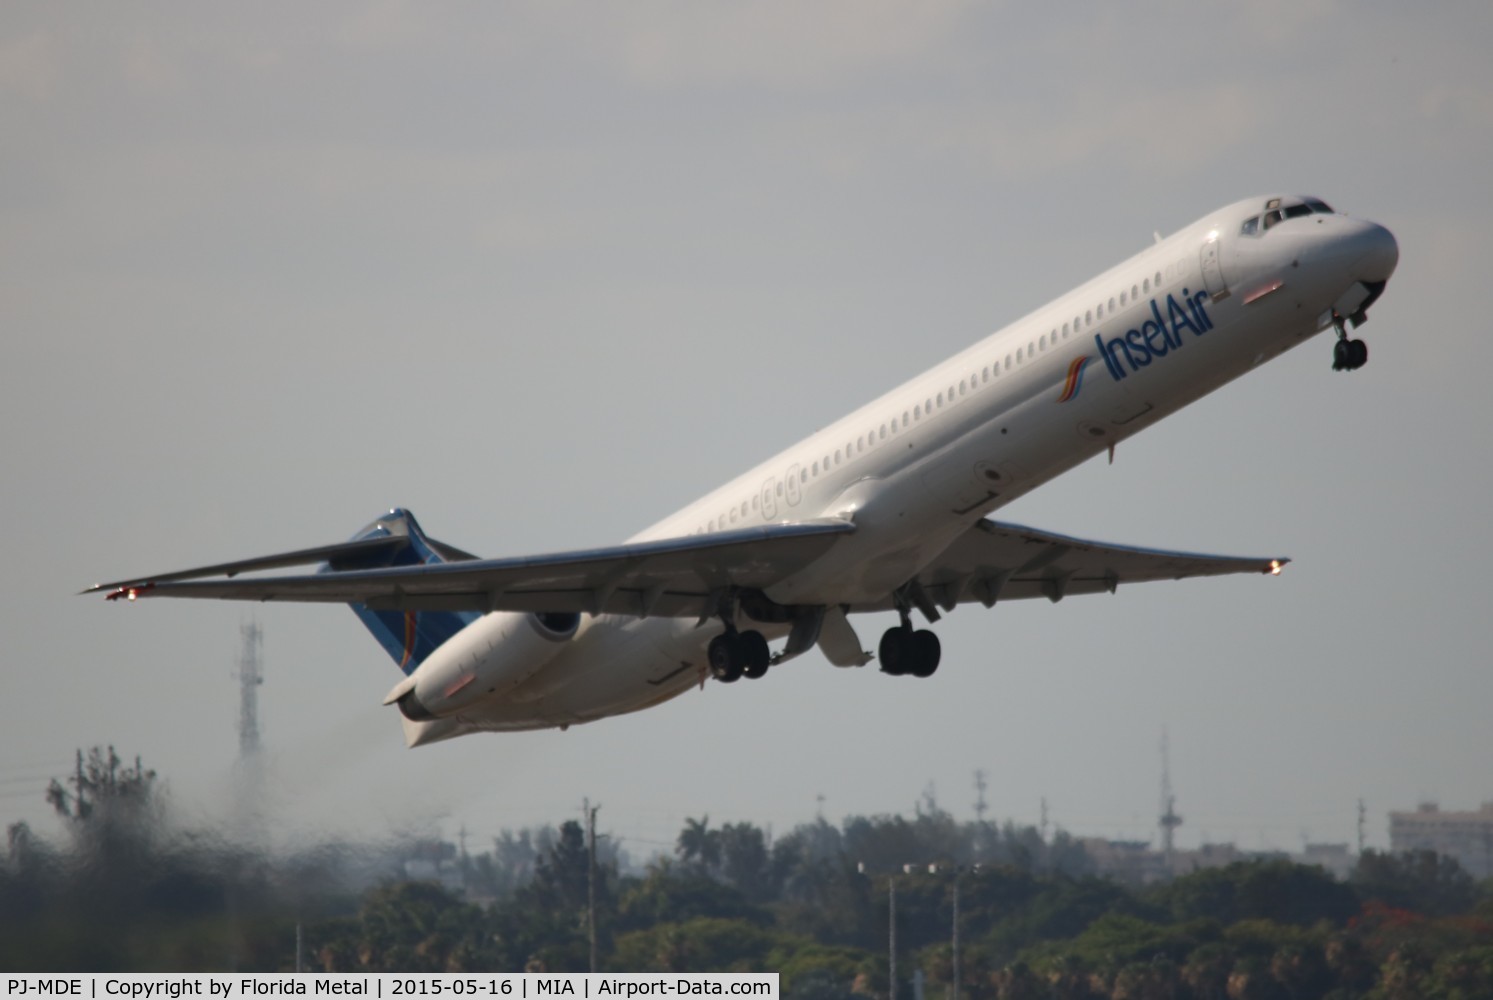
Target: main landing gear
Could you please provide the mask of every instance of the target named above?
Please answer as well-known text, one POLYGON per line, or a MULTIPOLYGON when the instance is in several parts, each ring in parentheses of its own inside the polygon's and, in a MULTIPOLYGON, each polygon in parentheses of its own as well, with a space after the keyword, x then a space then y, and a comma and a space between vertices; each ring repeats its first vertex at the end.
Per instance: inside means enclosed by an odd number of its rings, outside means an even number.
POLYGON ((1345 320, 1334 312, 1333 320, 1339 337, 1334 345, 1333 366, 1334 371, 1352 371, 1363 367, 1368 358, 1367 346, 1362 339, 1349 339, 1345 320))
POLYGON ((921 678, 931 677, 937 669, 941 656, 941 644, 936 634, 929 630, 914 630, 909 618, 904 617, 902 625, 886 630, 880 642, 878 653, 882 672, 893 676, 910 675, 921 678))
POLYGON ((767 641, 761 633, 755 630, 740 632, 730 626, 726 632, 713 638, 709 644, 707 652, 710 672, 719 681, 730 683, 744 677, 756 679, 766 675, 770 662, 770 653, 767 641))

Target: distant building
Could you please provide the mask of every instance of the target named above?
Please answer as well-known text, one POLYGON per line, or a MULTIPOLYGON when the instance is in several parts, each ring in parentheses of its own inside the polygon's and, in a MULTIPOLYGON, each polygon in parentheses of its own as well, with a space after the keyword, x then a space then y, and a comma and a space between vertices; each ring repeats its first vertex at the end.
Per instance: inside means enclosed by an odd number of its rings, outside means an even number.
POLYGON ((1149 884, 1207 869, 1220 868, 1243 862, 1279 860, 1320 867, 1336 879, 1344 880, 1351 876, 1358 858, 1346 843, 1309 843, 1298 855, 1282 851, 1245 851, 1230 843, 1206 843, 1194 849, 1174 848, 1171 869, 1167 867, 1165 854, 1147 842, 1084 838, 1080 842, 1098 874, 1135 885, 1149 884))
POLYGON ((1393 852, 1428 850, 1454 858, 1468 873, 1477 878, 1493 878, 1493 802, 1484 802, 1477 811, 1442 811, 1435 802, 1424 802, 1414 811, 1390 812, 1390 847, 1393 852))
POLYGON ((1306 865, 1313 865, 1321 868, 1338 880, 1346 880, 1351 877, 1357 864, 1357 855, 1351 851, 1348 843, 1307 843, 1302 853, 1290 856, 1293 862, 1306 865))
POLYGON ((1134 885, 1141 885, 1168 879, 1164 855, 1151 849, 1150 843, 1143 841, 1109 840, 1103 838, 1081 838, 1080 844, 1099 874, 1134 885))
POLYGON ((1199 870, 1224 867, 1248 859, 1249 855, 1241 851, 1233 843, 1204 843, 1196 849, 1176 851, 1174 875, 1183 875, 1199 870))

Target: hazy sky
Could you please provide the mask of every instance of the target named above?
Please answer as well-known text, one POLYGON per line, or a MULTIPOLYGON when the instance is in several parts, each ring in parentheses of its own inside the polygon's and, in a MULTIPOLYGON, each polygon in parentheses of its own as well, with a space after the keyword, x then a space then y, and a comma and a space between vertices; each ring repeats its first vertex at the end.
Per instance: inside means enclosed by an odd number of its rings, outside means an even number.
POLYGON ((1370 844, 1387 845, 1386 812, 1429 796, 1454 809, 1493 799, 1490 644, 1489 336, 1478 306, 1492 222, 1493 9, 1484 3, 1058 4, 762 2, 6 5, 0 16, 0 318, 0 493, 10 571, 0 583, 0 623, 9 642, 0 708, 0 818, 53 828, 40 792, 80 746, 110 743, 163 772, 177 806, 196 821, 228 815, 240 622, 255 611, 266 635, 261 711, 273 811, 295 829, 468 828, 476 848, 501 827, 568 819, 587 795, 634 852, 667 847, 688 815, 789 825, 815 816, 908 811, 930 781, 956 817, 972 817, 974 769, 987 771, 991 816, 1035 823, 1045 796, 1053 822, 1079 835, 1152 837, 1158 801, 1160 730, 1169 727, 1182 844, 1232 839, 1247 847, 1354 838, 1358 797, 1367 800, 1370 844), (408 752, 395 710, 379 706, 398 671, 345 609, 159 601, 127 607, 72 595, 91 582, 341 540, 392 504, 410 507, 434 536, 493 557, 613 543, 1219 204, 1275 190, 1310 193, 1395 231, 1402 261, 1363 335, 1373 356, 1360 373, 1333 373, 1327 337, 1270 364, 998 514, 1009 521, 1122 543, 1296 559, 1284 576, 1137 586, 1110 597, 962 609, 939 625, 945 663, 932 682, 834 668, 813 654, 754 684, 712 685, 642 714, 552 733, 472 737, 408 752))

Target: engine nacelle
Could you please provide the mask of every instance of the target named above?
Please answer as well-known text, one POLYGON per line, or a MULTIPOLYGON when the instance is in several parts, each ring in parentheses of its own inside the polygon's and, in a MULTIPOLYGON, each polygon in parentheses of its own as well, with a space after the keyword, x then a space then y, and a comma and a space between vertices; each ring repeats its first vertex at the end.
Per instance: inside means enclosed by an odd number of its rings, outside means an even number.
POLYGON ((473 622, 435 650, 401 686, 409 686, 396 699, 402 713, 411 720, 424 721, 451 716, 479 700, 502 695, 528 680, 558 654, 565 644, 580 635, 589 619, 575 613, 549 613, 493 612, 473 622))

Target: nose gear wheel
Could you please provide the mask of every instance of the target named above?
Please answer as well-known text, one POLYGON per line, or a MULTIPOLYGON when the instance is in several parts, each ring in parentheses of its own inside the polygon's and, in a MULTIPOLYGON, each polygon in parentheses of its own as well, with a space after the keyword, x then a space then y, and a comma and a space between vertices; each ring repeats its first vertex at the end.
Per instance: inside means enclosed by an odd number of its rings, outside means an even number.
POLYGON ((1362 339, 1349 339, 1345 320, 1335 313, 1333 319, 1339 337, 1334 345, 1333 358, 1333 370, 1338 371, 1354 371, 1364 366, 1368 358, 1368 348, 1362 339))

